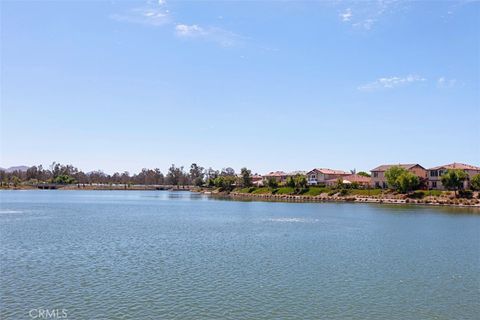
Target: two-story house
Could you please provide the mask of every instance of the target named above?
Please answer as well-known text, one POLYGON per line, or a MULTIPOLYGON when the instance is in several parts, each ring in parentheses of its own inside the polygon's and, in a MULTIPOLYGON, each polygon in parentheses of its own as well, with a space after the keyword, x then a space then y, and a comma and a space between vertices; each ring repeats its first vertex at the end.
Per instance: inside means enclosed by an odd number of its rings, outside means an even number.
POLYGON ((450 164, 444 165, 431 168, 428 169, 428 187, 431 189, 437 189, 441 190, 445 189, 442 184, 441 177, 447 170, 452 169, 459 169, 464 171, 468 175, 468 179, 464 183, 464 189, 469 188, 470 184, 470 179, 475 175, 480 174, 480 167, 475 166, 461 163, 452 163, 450 164))
POLYGON ((398 166, 403 168, 418 176, 421 180, 425 180, 427 177, 427 170, 419 164, 391 164, 387 165, 382 165, 375 168, 371 170, 371 186, 377 188, 388 188, 387 181, 385 176, 385 172, 389 169, 394 166, 398 166))
POLYGON ((341 170, 336 170, 324 168, 316 168, 306 173, 308 174, 307 175, 307 180, 309 185, 313 185, 324 184, 329 180, 336 179, 346 176, 350 175, 351 174, 341 170))

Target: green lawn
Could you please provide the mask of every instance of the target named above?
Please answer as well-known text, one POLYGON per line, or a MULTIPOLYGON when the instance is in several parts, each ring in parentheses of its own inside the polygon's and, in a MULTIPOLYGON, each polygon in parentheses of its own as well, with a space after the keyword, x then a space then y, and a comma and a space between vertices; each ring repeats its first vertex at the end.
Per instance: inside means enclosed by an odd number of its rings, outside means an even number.
POLYGON ((253 193, 251 192, 255 191, 256 188, 254 187, 244 187, 246 188, 237 189, 236 192, 243 193, 253 193))
POLYGON ((275 194, 279 194, 281 195, 286 194, 286 195, 290 194, 294 194, 295 192, 293 188, 289 187, 281 187, 276 190, 275 194))
POLYGON ((250 193, 255 194, 267 194, 271 192, 271 190, 267 187, 263 187, 259 188, 256 188, 250 193))
POLYGON ((315 187, 311 186, 305 192, 301 193, 306 196, 317 196, 323 193, 328 193, 332 190, 330 188, 324 187, 315 187))

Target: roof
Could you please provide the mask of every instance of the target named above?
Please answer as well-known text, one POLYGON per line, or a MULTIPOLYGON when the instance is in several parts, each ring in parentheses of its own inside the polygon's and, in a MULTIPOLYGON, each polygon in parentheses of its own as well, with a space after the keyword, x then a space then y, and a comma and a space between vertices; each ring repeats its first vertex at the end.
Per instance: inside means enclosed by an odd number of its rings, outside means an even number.
POLYGON ((375 172, 374 171, 378 172, 382 172, 387 170, 394 166, 398 166, 408 170, 416 166, 418 166, 424 169, 425 169, 424 167, 418 164, 389 164, 385 165, 381 165, 369 171, 375 172))
POLYGON ((351 182, 366 183, 370 183, 371 179, 370 177, 366 177, 361 175, 356 174, 352 174, 350 175, 342 177, 344 178, 342 179, 347 180, 351 182))
POLYGON ((348 175, 350 174, 346 172, 341 170, 337 170, 325 168, 316 168, 312 170, 307 173, 315 172, 313 171, 319 172, 323 174, 333 174, 344 175, 348 175))
POLYGON ((480 167, 475 166, 461 163, 452 163, 450 164, 434 167, 427 170, 449 169, 453 169, 470 170, 476 170, 480 171, 480 167))

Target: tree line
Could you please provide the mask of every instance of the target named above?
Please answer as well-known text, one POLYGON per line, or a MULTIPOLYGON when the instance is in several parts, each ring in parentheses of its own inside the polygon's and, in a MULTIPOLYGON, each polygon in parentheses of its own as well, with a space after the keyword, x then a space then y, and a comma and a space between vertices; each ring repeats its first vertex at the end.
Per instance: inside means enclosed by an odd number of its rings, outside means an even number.
POLYGON ((241 169, 240 175, 237 174, 233 168, 228 167, 220 170, 216 170, 211 167, 207 169, 194 163, 191 164, 189 168, 172 164, 168 169, 165 174, 158 168, 150 169, 145 168, 135 174, 131 174, 127 171, 108 174, 100 170, 85 172, 70 164, 64 165, 60 163, 54 162, 46 168, 41 165, 29 167, 26 171, 22 171, 18 170, 10 172, 4 170, 0 170, 0 186, 26 184, 34 185, 43 183, 66 184, 73 184, 136 185, 164 185, 185 186, 190 185, 201 186, 205 185, 219 187, 228 189, 235 185, 252 186, 251 171, 246 168, 241 169))

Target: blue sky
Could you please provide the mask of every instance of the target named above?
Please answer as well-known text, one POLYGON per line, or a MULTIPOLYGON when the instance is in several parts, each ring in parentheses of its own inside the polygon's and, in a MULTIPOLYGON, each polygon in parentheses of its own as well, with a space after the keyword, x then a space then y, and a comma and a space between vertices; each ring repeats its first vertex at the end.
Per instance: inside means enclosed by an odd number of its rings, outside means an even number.
POLYGON ((58 1, 12 2, 1 2, 1 166, 47 164, 54 161, 72 164, 87 171, 99 169, 109 172, 158 167, 164 171, 171 163, 188 166, 193 162, 217 168, 246 166, 259 173, 275 170, 306 170, 316 167, 368 170, 382 163, 419 163, 427 167, 456 161, 480 165, 480 84, 480 3, 470 1, 448 2, 421 1, 323 2, 196 2, 58 1))

